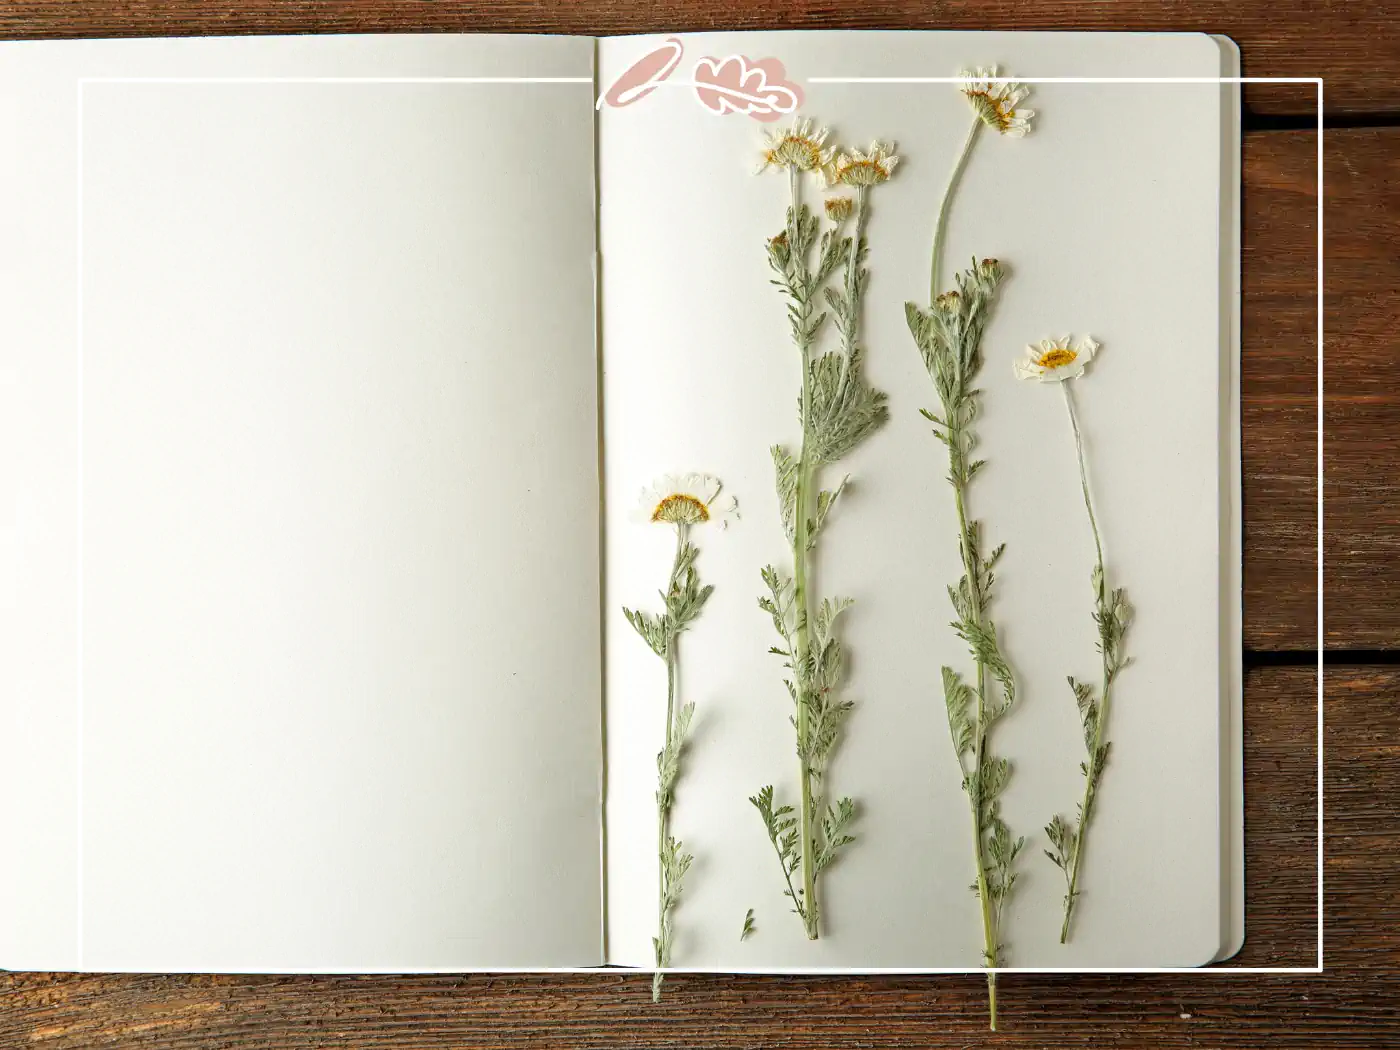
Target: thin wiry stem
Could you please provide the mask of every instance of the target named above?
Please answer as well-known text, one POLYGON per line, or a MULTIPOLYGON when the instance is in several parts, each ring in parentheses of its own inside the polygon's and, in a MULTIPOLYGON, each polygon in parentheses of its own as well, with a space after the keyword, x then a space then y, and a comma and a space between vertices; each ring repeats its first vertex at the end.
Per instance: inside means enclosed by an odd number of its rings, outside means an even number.
POLYGON ((1055 815, 1045 829, 1053 849, 1045 852, 1065 876, 1067 888, 1060 943, 1067 943, 1079 893, 1079 883, 1088 829, 1091 823, 1101 779, 1111 750, 1105 733, 1117 675, 1129 662, 1123 655, 1123 638, 1133 615, 1122 588, 1108 587, 1103 549, 1089 481, 1083 439, 1070 380, 1061 383, 1074 440, 1083 498, 1095 544, 1096 560, 1091 576, 1095 604, 1093 617, 1098 634, 1102 678, 1097 700, 1091 687, 1070 677, 1069 682, 1079 710, 1088 759, 1080 766, 1085 778, 1083 797, 1079 805, 1077 824, 1055 815))
MULTIPOLYGON (((796 659, 798 668, 807 668, 809 652, 809 604, 808 587, 809 531, 812 473, 809 448, 811 408, 811 340, 801 340, 799 347, 802 375, 801 394, 802 440, 799 455, 795 507, 796 513, 793 548, 794 566, 794 600, 796 611, 796 659)), ((813 772, 808 757, 799 751, 801 860, 805 930, 810 941, 819 938, 815 861, 816 850, 812 787, 813 772)), ((810 731, 810 713, 801 690, 796 715, 798 741, 805 741, 810 731)), ((791 212, 797 223, 801 207, 800 181, 797 170, 793 167, 790 180, 791 212)))
POLYGON ((975 115, 956 163, 952 171, 941 202, 935 228, 932 251, 929 300, 931 307, 940 293, 939 283, 941 259, 946 232, 946 226, 949 209, 977 136, 984 122, 975 115))
MULTIPOLYGON (((1080 871, 1100 770, 1104 730, 1108 715, 1115 671, 1109 646, 1101 643, 1101 692, 1093 732, 1088 744, 1084 794, 1079 807, 1079 825, 1075 837, 1067 880, 1064 915, 1060 937, 1061 945, 1068 942, 1077 897, 1080 871)), ((1106 607, 1106 584, 1103 549, 1088 478, 1083 440, 1070 379, 1060 383, 1062 389, 1074 438, 1083 499, 1096 548, 1095 595, 1096 606, 1102 615, 1106 607)))
MULTIPOLYGON (((666 861, 667 844, 670 837, 670 814, 672 799, 663 786, 658 792, 658 931, 655 963, 660 968, 668 967, 670 962, 670 938, 667 932, 667 901, 670 891, 666 861)), ((663 754, 669 754, 673 748, 676 723, 676 698, 679 669, 679 635, 673 630, 668 630, 665 643, 665 658, 667 674, 667 693, 666 724, 663 754)), ((674 595, 679 589, 683 555, 688 541, 688 525, 676 524, 677 537, 675 554, 667 589, 667 595, 674 595)), ((662 969, 658 969, 653 978, 653 1002, 659 1002, 664 976, 662 969)))
POLYGON ((1094 539, 1100 576, 1102 577, 1104 559, 1102 545, 1088 479, 1084 451, 1083 441, 1073 394, 1071 388, 1072 380, 1067 380, 1060 383, 1062 389, 1075 442, 1083 498, 1094 539))
MULTIPOLYGON (((973 826, 977 894, 981 910, 984 941, 984 964, 989 967, 997 967, 999 935, 997 919, 990 893, 984 849, 984 837, 987 824, 984 803, 979 793, 968 792, 973 826)), ((972 603, 971 616, 980 624, 982 620, 984 599, 979 582, 980 576, 972 532, 966 509, 964 480, 956 480, 954 486, 961 549, 965 576, 969 580, 972 603)), ((976 672, 975 705, 976 714, 972 769, 968 775, 972 783, 980 785, 987 746, 986 663, 982 657, 974 653, 976 672)), ((996 1031, 996 974, 987 973, 990 1030, 996 1031)), ((960 427, 949 436, 959 443, 961 456, 966 457, 964 430, 960 427)))

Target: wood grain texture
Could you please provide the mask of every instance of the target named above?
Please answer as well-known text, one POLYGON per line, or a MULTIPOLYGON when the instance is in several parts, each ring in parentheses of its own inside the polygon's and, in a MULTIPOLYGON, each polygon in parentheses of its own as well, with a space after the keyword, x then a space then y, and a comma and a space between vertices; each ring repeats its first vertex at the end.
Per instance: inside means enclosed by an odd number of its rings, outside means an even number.
POLYGON ((1400 127, 1328 134, 1325 173, 1327 204, 1325 336, 1325 483, 1326 640, 1328 648, 1394 649, 1400 646, 1400 467, 1400 374, 1393 365, 1400 357, 1400 253, 1396 242, 1400 214, 1400 127))
MULTIPOLYGON (((1317 643, 1317 198, 1316 131, 1255 133, 1245 137, 1243 170, 1242 347, 1241 414, 1243 432, 1244 558, 1244 636, 1247 649, 1314 649, 1317 643)), ((1335 207, 1325 233, 1335 245, 1351 239, 1349 216, 1335 207)), ((1348 131, 1328 136, 1332 153, 1355 149, 1360 139, 1348 131)), ((1325 320, 1335 332, 1335 312, 1325 320)))
MULTIPOLYGON (((247 0, 238 4, 182 0, 12 0, 0 7, 0 34, 7 37, 169 35, 334 32, 485 31, 576 33, 593 35, 721 29, 846 28, 1198 31, 1229 35, 1241 46, 1247 76, 1326 77, 1326 104, 1330 113, 1369 113, 1400 107, 1400 37, 1392 4, 1384 0, 1279 0, 1243 3, 1233 0, 1095 0, 850 0, 688 0, 683 6, 645 3, 640 0, 571 0, 555 4, 528 0, 436 0, 247 0)), ((1316 113, 1314 85, 1252 85, 1247 88, 1247 105, 1260 113, 1316 113)))
MULTIPOLYGON (((1326 643, 1329 649, 1395 649, 1400 643, 1400 512, 1400 383, 1386 364, 1400 354, 1400 256, 1393 243, 1400 216, 1400 129, 1388 127, 1328 132, 1325 164, 1325 485, 1326 643)), ((1316 307, 1316 204, 1315 137, 1292 133, 1247 136, 1244 357, 1246 613, 1246 644, 1255 648, 1314 648, 1316 583, 1302 578, 1316 567, 1316 307)))
MULTIPOLYGON (((1329 130, 1325 140, 1324 280, 1326 645, 1330 649, 1376 650, 1400 648, 1400 479, 1400 381, 1389 363, 1400 356, 1400 254, 1394 247, 1400 218, 1400 127, 1329 130)), ((1244 175, 1243 341, 1242 411, 1245 512, 1245 642, 1254 650, 1316 648, 1317 486, 1317 245, 1315 132, 1267 132, 1246 135, 1244 175)))
MULTIPOLYGON (((374 977, 0 975, 0 1046, 71 1050, 134 1046, 189 1050, 285 1048, 538 1048, 959 1047, 985 1045, 983 987, 977 977, 795 978, 676 976, 659 1007, 649 1003, 648 978, 614 972, 587 975, 374 977)), ((1392 703, 1400 672, 1358 673, 1330 676, 1328 894, 1329 972, 1324 976, 1198 974, 1004 977, 1004 1044, 1047 1047, 1260 1047, 1369 1047, 1400 1039, 1389 977, 1378 970, 1395 964, 1393 859, 1400 836, 1382 801, 1400 792, 1391 744, 1400 732, 1400 710, 1392 703)), ((1315 675, 1308 669, 1266 668, 1249 673, 1246 752, 1249 939, 1238 964, 1312 966, 1316 947, 1315 675)), ((1031 863, 1026 878, 1049 876, 1031 863)))
MULTIPOLYGON (((1327 571, 1326 641, 1328 648, 1371 650, 1400 648, 1400 514, 1393 509, 1400 503, 1400 382, 1384 363, 1400 355, 1400 257, 1393 245, 1400 222, 1400 127, 1332 130, 1326 134, 1324 223, 1326 271, 1324 279, 1326 487, 1325 556, 1327 571)), ((1313 132, 1259 132, 1245 138, 1243 204, 1243 421, 1245 644, 1253 650, 1309 650, 1317 647, 1317 139, 1313 132)))

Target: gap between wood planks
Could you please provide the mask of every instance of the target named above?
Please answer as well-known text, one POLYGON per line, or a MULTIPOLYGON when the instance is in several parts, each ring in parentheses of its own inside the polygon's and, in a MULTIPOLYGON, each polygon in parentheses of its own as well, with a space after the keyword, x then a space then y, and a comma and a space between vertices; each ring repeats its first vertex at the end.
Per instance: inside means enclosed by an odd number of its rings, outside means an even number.
MULTIPOLYGON (((1323 651, 1323 665, 1363 669, 1368 666, 1391 666, 1400 665, 1400 650, 1347 648, 1330 648, 1323 651)), ((1246 650, 1243 655, 1243 666, 1246 671, 1259 667, 1316 667, 1318 660, 1318 650, 1246 650)))
MULTIPOLYGON (((1316 113, 1284 114, 1247 112, 1242 117, 1242 129, 1245 133, 1276 131, 1315 131, 1317 127, 1316 113)), ((1323 129, 1330 130, 1400 127, 1400 112, 1350 113, 1331 114, 1324 112, 1323 129)))

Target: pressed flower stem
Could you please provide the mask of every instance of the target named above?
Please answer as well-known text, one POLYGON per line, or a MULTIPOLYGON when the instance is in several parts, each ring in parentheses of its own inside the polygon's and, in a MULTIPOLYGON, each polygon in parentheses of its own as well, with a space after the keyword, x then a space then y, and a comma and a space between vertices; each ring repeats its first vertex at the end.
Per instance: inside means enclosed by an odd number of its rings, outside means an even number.
POLYGON ((930 284, 930 306, 940 294, 939 275, 941 257, 946 231, 946 223, 951 201, 954 196, 977 136, 983 124, 980 116, 975 116, 945 190, 938 214, 933 241, 930 284))
MULTIPOLYGON (((801 421, 803 430, 795 492, 794 563, 794 602, 796 609, 796 678, 799 685, 796 717, 799 748, 801 858, 803 903, 801 910, 807 937, 815 941, 819 936, 815 862, 816 849, 812 791, 813 772, 804 748, 809 732, 809 715, 804 681, 809 652, 808 575, 809 513, 812 472, 809 460, 809 442, 811 394, 810 339, 802 339, 798 345, 801 361, 801 421)), ((799 171, 790 168, 791 222, 790 240, 797 242, 796 225, 799 221, 801 202, 799 171)), ((809 309, 809 302, 803 302, 803 310, 809 309)))
MULTIPOLYGON (((658 927, 655 963, 658 968, 669 967, 669 943, 665 935, 666 914, 665 903, 668 889, 665 856, 667 843, 670 836, 670 798, 658 792, 658 927)), ((671 630, 665 638, 665 658, 667 673, 667 700, 665 737, 663 754, 671 751, 675 726, 676 697, 679 669, 678 634, 671 630)), ((677 539, 675 555, 667 589, 668 596, 676 593, 680 585, 680 572, 683 553, 687 544, 689 526, 683 524, 676 524, 677 539)), ((659 968, 653 977, 652 993, 654 1003, 659 1001, 664 975, 659 968)))
MULTIPOLYGON (((1060 937, 1060 944, 1067 944, 1077 895, 1078 879, 1094 798, 1104 731, 1110 705, 1113 676, 1106 648, 1102 655, 1102 674, 1101 699, 1093 737, 1086 766, 1085 791, 1080 808, 1080 822, 1074 845, 1069 874, 1064 916, 1060 937)), ((1082 436, 1070 380, 1060 382, 1075 442, 1083 498, 1096 547, 1097 569, 1095 576, 1097 582, 1096 603, 1102 608, 1106 591, 1103 552, 1087 475, 1082 436)))
MULTIPOLYGON (((969 791, 976 870, 976 889, 981 910, 984 941, 984 964, 994 969, 998 961, 998 922, 990 899, 983 842, 984 814, 982 803, 969 791)), ((974 117, 942 197, 936 224, 931 255, 930 310, 935 309, 940 290, 939 273, 949 210, 982 124, 981 117, 974 117)), ((969 582, 973 617, 980 624, 982 619, 983 601, 970 526, 965 505, 965 480, 956 477, 954 483, 959 529, 959 543, 965 575, 969 582)), ((976 669, 976 718, 972 769, 969 775, 973 784, 979 784, 986 746, 986 663, 974 653, 976 669)), ((996 974, 990 971, 987 975, 990 1029, 995 1032, 997 1017, 996 974)), ((965 448, 963 430, 960 424, 948 437, 958 445, 953 460, 966 463, 970 452, 965 448)))
POLYGON ((1065 380, 1060 383, 1063 393, 1075 442, 1082 493, 1096 548, 1097 564, 1101 575, 1103 570, 1103 551, 1087 475, 1082 436, 1078 420, 1077 411, 1071 387, 1073 380, 1065 380))
MULTIPOLYGON (((982 914, 985 965, 994 968, 998 961, 998 923, 990 900, 983 843, 984 811, 978 796, 968 791, 972 821, 977 894, 982 914)), ((973 617, 981 623, 983 600, 972 545, 971 531, 965 507, 964 483, 960 480, 955 483, 955 498, 964 571, 970 585, 973 617)), ((986 665, 980 657, 975 656, 976 670, 976 719, 972 770, 970 776, 972 783, 979 784, 986 743, 986 665)), ((987 975, 990 1030, 996 1031, 996 974, 990 971, 987 975)), ((960 426, 953 436, 960 446, 964 439, 960 426)))

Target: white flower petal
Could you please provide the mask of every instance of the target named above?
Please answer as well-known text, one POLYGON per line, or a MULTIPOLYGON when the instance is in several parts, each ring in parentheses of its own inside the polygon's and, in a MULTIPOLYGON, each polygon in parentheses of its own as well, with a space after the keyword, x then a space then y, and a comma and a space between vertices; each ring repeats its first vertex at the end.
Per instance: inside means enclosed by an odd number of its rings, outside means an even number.
POLYGON ((628 516, 635 521, 683 525, 696 525, 708 521, 716 521, 723 527, 729 517, 737 517, 737 502, 732 496, 722 495, 722 481, 712 475, 698 472, 683 474, 668 474, 655 479, 651 485, 642 489, 636 506, 628 516))
POLYGON ((629 515, 631 520, 639 522, 649 522, 653 513, 661 498, 652 486, 647 486, 640 490, 636 504, 629 515))
POLYGON ((731 495, 722 495, 710 505, 711 520, 716 522, 721 529, 727 529, 731 519, 736 521, 739 517, 737 500, 731 495))
POLYGON ((1040 378, 1041 369, 1030 360, 1023 359, 1019 359, 1014 362, 1015 375, 1018 379, 1027 380, 1035 380, 1040 378))

